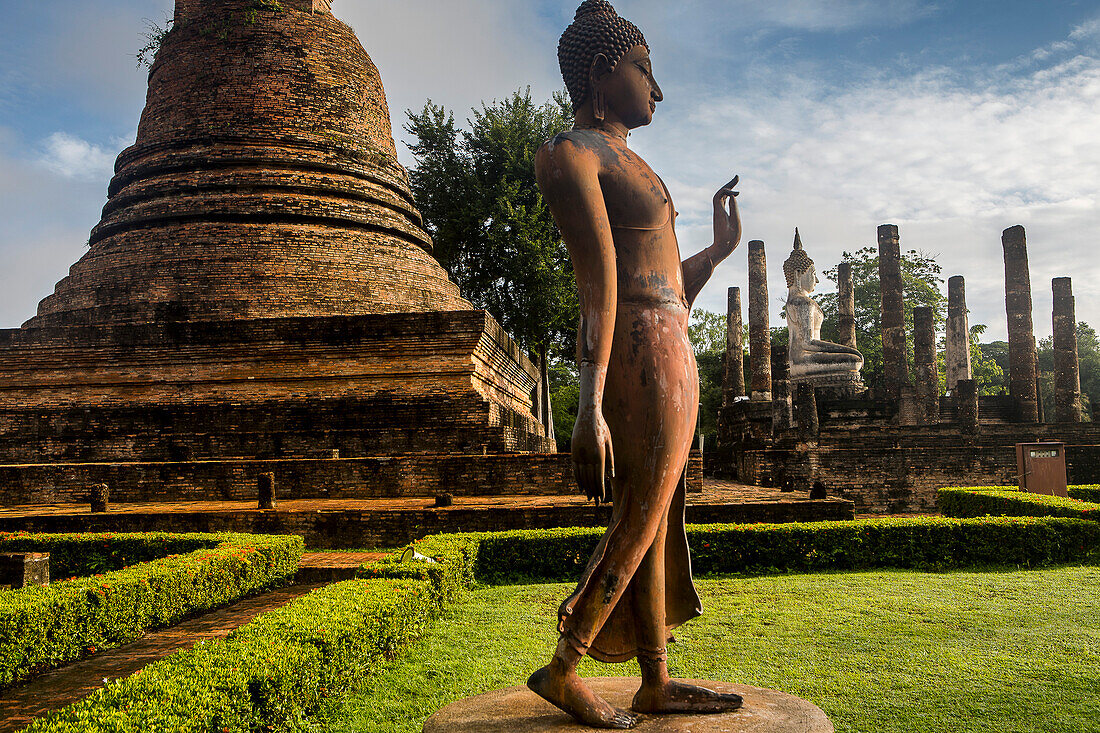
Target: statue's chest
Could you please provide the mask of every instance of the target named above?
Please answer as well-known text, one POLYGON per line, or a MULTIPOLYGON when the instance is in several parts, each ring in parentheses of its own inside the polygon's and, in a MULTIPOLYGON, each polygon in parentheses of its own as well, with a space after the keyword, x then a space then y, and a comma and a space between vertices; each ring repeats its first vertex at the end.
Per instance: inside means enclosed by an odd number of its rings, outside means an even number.
POLYGON ((644 161, 631 153, 617 155, 613 165, 607 167, 600 180, 610 223, 614 229, 635 230, 661 230, 670 225, 673 218, 673 205, 667 190, 662 181, 644 161))
POLYGON ((820 329, 823 324, 824 317, 822 308, 820 306, 811 296, 809 300, 811 304, 813 336, 815 338, 819 338, 820 329))

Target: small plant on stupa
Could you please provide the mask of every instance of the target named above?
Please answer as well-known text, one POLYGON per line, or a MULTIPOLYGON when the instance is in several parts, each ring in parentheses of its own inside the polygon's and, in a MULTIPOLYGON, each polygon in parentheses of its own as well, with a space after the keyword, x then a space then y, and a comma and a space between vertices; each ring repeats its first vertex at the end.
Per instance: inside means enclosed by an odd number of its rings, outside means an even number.
POLYGON ((148 18, 144 19, 147 30, 142 35, 146 40, 146 44, 136 52, 137 68, 143 67, 150 69, 158 51, 161 47, 164 40, 171 31, 173 26, 173 19, 166 16, 163 26, 148 18))

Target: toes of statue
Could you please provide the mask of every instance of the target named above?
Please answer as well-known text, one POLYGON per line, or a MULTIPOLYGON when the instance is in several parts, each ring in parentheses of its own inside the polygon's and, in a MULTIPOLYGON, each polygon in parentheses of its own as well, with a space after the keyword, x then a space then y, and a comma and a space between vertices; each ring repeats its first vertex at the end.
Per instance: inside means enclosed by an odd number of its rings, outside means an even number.
POLYGON ((707 688, 671 681, 659 690, 640 690, 635 697, 633 707, 635 711, 654 714, 677 713, 716 714, 735 711, 743 705, 742 696, 732 693, 720 693, 707 688))

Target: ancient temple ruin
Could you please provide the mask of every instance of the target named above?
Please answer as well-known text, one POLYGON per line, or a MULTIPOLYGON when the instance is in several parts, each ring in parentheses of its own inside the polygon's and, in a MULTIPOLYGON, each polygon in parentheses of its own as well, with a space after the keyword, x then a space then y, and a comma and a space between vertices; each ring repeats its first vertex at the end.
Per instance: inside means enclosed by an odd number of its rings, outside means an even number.
MULTIPOLYGON (((971 374, 969 331, 963 276, 949 278, 945 352, 946 390, 941 393, 938 375, 936 337, 932 310, 914 307, 913 370, 908 365, 900 258, 900 232, 893 224, 878 227, 884 380, 880 391, 847 398, 821 389, 791 388, 784 359, 774 359, 764 340, 768 314, 750 304, 767 303, 764 243, 752 242, 749 251, 749 319, 758 326, 749 349, 754 380, 749 398, 733 387, 724 389, 716 446, 707 457, 708 470, 717 476, 767 486, 800 489, 812 487, 851 500, 863 511, 926 511, 935 509, 936 488, 955 485, 1016 485, 1019 479, 1014 445, 1020 442, 1063 442, 1071 483, 1085 484, 1100 481, 1100 424, 1083 422, 1076 342, 1074 304, 1070 278, 1053 279, 1055 367, 1054 414, 1045 422, 1038 396, 1036 345, 1033 330, 1031 288, 1024 227, 1014 226, 1002 233, 1010 358, 1009 395, 980 396, 971 374)), ((851 267, 838 267, 839 341, 855 348, 854 304, 851 267)), ((726 343, 740 355, 740 341, 730 338, 726 343)), ((727 317, 731 328, 740 322, 740 312, 727 317)), ((729 303, 740 310, 739 297, 729 303)), ((727 353, 727 365, 738 357, 727 353)))
POLYGON ((0 331, 0 491, 2 504, 84 501, 90 484, 108 482, 114 500, 253 497, 256 472, 278 465, 281 494, 332 497, 364 485, 382 496, 440 487, 460 492, 464 480, 492 484, 497 469, 485 455, 551 451, 537 369, 487 312, 472 308, 436 261, 395 152, 387 103, 378 71, 352 32, 318 0, 260 4, 247 0, 177 0, 173 24, 150 70, 148 95, 135 143, 119 155, 101 220, 91 232, 88 250, 20 329, 0 331))

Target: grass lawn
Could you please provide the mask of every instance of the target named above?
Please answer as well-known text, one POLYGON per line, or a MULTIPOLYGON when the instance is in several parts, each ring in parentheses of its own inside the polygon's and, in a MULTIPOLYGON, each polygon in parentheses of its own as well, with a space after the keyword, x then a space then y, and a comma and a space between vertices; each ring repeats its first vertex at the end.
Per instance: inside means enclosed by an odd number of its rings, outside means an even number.
MULTIPOLYGON (((707 612, 676 631, 679 642, 670 648, 670 664, 676 676, 725 680, 781 690, 808 699, 824 709, 840 732, 885 733, 957 733, 962 731, 1008 733, 1100 733, 1100 567, 1069 567, 1031 571, 927 573, 890 571, 697 580, 707 612)), ((552 584, 481 588, 467 595, 424 637, 367 682, 364 690, 316 726, 331 733, 419 733, 426 716, 456 699, 520 683, 548 658, 556 639, 554 613, 572 586, 552 584)), ((637 675, 637 664, 604 665, 585 659, 582 676, 637 675)))

